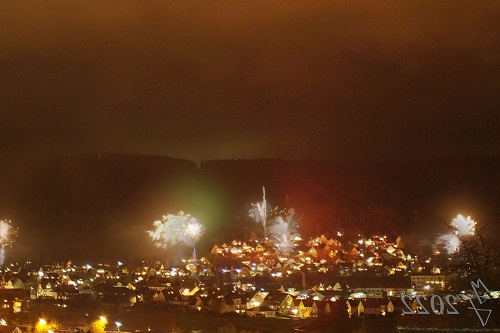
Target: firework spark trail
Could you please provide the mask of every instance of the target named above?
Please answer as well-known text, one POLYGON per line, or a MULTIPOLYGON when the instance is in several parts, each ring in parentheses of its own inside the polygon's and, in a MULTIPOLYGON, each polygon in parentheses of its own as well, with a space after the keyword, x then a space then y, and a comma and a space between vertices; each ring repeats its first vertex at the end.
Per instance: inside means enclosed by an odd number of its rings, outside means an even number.
POLYGON ((264 231, 264 238, 267 239, 267 203, 265 193, 265 188, 264 186, 262 187, 263 193, 263 199, 261 203, 252 203, 252 208, 249 212, 249 215, 255 219, 255 221, 262 224, 264 231))
POLYGON ((15 241, 15 237, 17 236, 17 229, 13 228, 10 220, 0 220, 0 266, 4 264, 5 256, 5 247, 12 245, 15 241))
MULTIPOLYGON (((269 227, 270 233, 275 236, 280 236, 284 234, 291 234, 296 233, 297 224, 293 219, 295 213, 293 207, 287 212, 283 210, 278 213, 279 215, 275 217, 275 223, 269 227)), ((278 211, 276 207, 273 211, 278 211)))
POLYGON ((289 235, 284 234, 280 236, 278 236, 272 235, 272 239, 277 253, 287 255, 293 252, 295 244, 294 245, 293 237, 289 235))
POLYGON ((186 220, 184 224, 183 223, 182 241, 185 245, 193 247, 193 258, 196 259, 196 244, 203 235, 206 228, 194 218, 191 217, 186 220))
POLYGON ((457 231, 455 231, 458 236, 463 236, 474 235, 475 231, 476 221, 475 221, 469 216, 466 218, 459 214, 458 216, 451 221, 451 226, 457 231))

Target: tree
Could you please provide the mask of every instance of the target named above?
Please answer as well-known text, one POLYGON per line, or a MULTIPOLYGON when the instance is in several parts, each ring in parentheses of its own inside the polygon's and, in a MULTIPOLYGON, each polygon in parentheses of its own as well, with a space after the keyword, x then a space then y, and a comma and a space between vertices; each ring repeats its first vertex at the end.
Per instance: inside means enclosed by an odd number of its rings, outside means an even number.
POLYGON ((468 232, 459 231, 456 225, 449 226, 458 239, 458 247, 455 252, 451 253, 448 268, 452 271, 458 273, 458 279, 457 281, 459 286, 470 286, 470 279, 474 280, 481 279, 485 284, 491 288, 498 287, 500 272, 499 248, 497 240, 497 235, 484 223, 474 223, 472 229, 468 232))
POLYGON ((58 323, 53 321, 47 322, 47 321, 43 319, 39 319, 39 320, 35 326, 35 333, 45 333, 54 332, 59 328, 59 324, 58 323))
POLYGON ((105 331, 106 325, 108 321, 107 320, 105 317, 102 316, 98 319, 91 323, 90 327, 90 331, 93 333, 104 333, 105 331))

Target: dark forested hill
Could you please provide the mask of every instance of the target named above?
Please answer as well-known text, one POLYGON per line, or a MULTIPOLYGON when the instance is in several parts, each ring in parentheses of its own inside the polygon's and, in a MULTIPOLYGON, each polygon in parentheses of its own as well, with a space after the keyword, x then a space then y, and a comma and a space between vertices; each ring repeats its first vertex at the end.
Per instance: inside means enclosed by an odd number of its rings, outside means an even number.
POLYGON ((358 165, 342 164, 328 161, 252 160, 205 161, 197 165, 190 161, 158 156, 103 154, 29 159, 14 165, 4 165, 0 177, 0 218, 10 218, 20 229, 18 241, 9 253, 15 258, 77 259, 159 257, 167 254, 155 249, 145 233, 162 214, 173 213, 183 210, 194 215, 206 225, 207 232, 201 247, 207 247, 214 241, 258 233, 260 229, 246 216, 251 203, 261 199, 261 188, 265 184, 268 202, 273 206, 294 207, 300 222, 300 231, 305 235, 334 231, 399 234, 430 237, 444 228, 439 218, 447 220, 459 213, 468 214, 494 224, 500 214, 500 161, 493 159, 452 159, 358 165))

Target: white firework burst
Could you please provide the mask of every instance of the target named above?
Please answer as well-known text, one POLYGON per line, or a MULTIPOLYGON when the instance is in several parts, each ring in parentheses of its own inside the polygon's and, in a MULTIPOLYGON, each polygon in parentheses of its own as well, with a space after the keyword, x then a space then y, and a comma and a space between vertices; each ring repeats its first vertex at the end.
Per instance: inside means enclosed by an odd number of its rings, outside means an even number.
POLYGON ((12 222, 9 220, 0 220, 0 244, 3 248, 3 246, 8 246, 12 245, 15 241, 15 237, 17 236, 17 231, 18 230, 13 227, 12 226, 12 222))
POLYGON ((147 231, 149 235, 155 243, 155 246, 161 248, 165 249, 172 246, 177 244, 181 239, 184 224, 186 220, 190 218, 189 214, 185 215, 182 211, 175 215, 171 214, 163 215, 161 220, 158 220, 153 223, 155 229, 151 231, 147 231))
POLYGON ((12 226, 12 222, 9 220, 0 220, 0 265, 3 265, 5 257, 5 247, 10 246, 15 242, 15 238, 19 232, 12 226))
POLYGON ((466 219, 460 214, 451 221, 451 226, 455 229, 455 233, 459 236, 465 236, 474 235, 475 231, 476 221, 474 221, 469 215, 466 219))
POLYGON ((264 186, 262 187, 263 193, 263 198, 262 202, 254 203, 252 203, 252 208, 249 212, 250 216, 255 219, 255 221, 262 224, 264 231, 264 238, 267 239, 267 218, 268 214, 267 209, 267 203, 265 193, 265 188, 264 186))
POLYGON ((298 224, 293 220, 294 214, 293 208, 292 208, 287 211, 283 210, 281 211, 275 210, 279 215, 275 217, 275 223, 269 228, 271 234, 275 249, 277 253, 287 255, 294 251, 295 243, 294 241, 299 234, 296 229, 298 224))
POLYGON ((183 243, 189 246, 194 246, 199 240, 203 235, 206 228, 194 218, 190 217, 191 218, 187 219, 183 225, 182 238, 183 243))
POLYGON ((275 248, 277 253, 287 255, 293 252, 295 244, 293 238, 294 240, 294 237, 284 234, 280 236, 272 236, 275 248))
POLYGON ((438 244, 443 246, 446 251, 450 254, 457 252, 460 246, 460 240, 456 234, 449 232, 451 233, 444 234, 439 236, 437 242, 438 244))

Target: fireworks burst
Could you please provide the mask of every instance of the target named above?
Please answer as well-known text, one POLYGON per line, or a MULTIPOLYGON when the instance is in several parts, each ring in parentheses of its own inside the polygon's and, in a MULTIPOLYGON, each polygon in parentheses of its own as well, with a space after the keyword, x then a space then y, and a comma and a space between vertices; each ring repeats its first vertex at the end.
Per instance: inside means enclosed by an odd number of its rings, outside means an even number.
POLYGON ((12 226, 12 222, 9 220, 0 220, 0 265, 3 265, 5 257, 5 247, 10 246, 15 242, 15 236, 16 238, 18 232, 17 229, 13 228, 12 226))
POLYGON ((204 226, 198 222, 195 218, 191 217, 187 220, 186 220, 183 226, 183 237, 182 239, 183 243, 189 246, 195 246, 195 245, 202 236, 205 230, 204 226))
POLYGON ((263 193, 263 198, 262 202, 256 203, 252 203, 252 208, 249 212, 249 215, 255 219, 255 221, 262 224, 264 231, 264 238, 267 239, 267 204, 265 194, 265 188, 264 186, 262 187, 263 193))
POLYGON ((156 230, 148 231, 149 236, 155 241, 155 245, 156 247, 165 249, 181 242, 186 245, 193 247, 193 256, 196 257, 195 245, 202 236, 205 230, 204 226, 189 214, 185 214, 181 211, 178 215, 169 214, 162 217, 162 220, 158 220, 153 223, 156 230))
POLYGON ((291 234, 296 233, 297 224, 293 219, 295 213, 293 208, 289 209, 288 211, 284 210, 279 211, 277 207, 272 211, 276 213, 275 223, 269 227, 270 233, 275 236, 280 236, 284 234, 291 234))
POLYGON ((476 222, 469 217, 465 218, 460 214, 451 221, 450 226, 452 230, 448 233, 442 235, 438 237, 437 243, 444 246, 444 249, 450 254, 457 252, 459 250, 462 239, 460 238, 467 236, 474 236, 475 230, 476 222))
POLYGON ((295 238, 291 236, 286 234, 282 234, 284 235, 278 236, 272 235, 273 242, 277 253, 287 255, 293 252, 295 244, 293 240, 295 238))
POLYGON ((184 223, 191 217, 189 214, 185 215, 182 211, 176 215, 170 214, 162 216, 162 219, 154 222, 153 225, 155 229, 147 232, 154 242, 156 247, 165 249, 172 246, 177 244, 180 240, 180 237, 182 234, 184 223))
POLYGON ((9 220, 0 220, 0 244, 2 247, 7 246, 9 246, 13 244, 15 240, 14 238, 17 236, 17 230, 12 227, 12 222, 9 220))
POLYGON ((437 243, 442 245, 446 251, 450 254, 452 254, 458 251, 460 244, 460 240, 456 234, 452 233, 447 233, 449 234, 444 234, 438 237, 437 243))
POLYGON ((459 214, 458 216, 451 221, 451 226, 455 229, 456 229, 455 233, 459 236, 463 236, 474 235, 475 231, 476 221, 475 221, 469 216, 466 218, 459 214))
POLYGON ((275 223, 269 228, 271 233, 275 248, 278 253, 287 255, 293 252, 295 244, 294 239, 299 235, 297 231, 297 223, 293 219, 295 213, 293 207, 287 211, 285 210, 278 211, 276 208, 275 211, 278 214, 275 218, 275 223))

